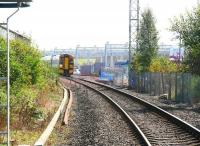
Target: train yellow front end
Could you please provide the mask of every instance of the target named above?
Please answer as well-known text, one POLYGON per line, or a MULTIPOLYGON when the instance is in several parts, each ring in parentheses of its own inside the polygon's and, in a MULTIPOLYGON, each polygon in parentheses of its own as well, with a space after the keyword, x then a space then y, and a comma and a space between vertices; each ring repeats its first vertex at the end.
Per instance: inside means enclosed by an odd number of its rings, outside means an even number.
POLYGON ((68 54, 62 54, 61 56, 60 54, 59 63, 59 72, 61 75, 68 76, 68 77, 73 74, 74 70, 74 57, 68 54))

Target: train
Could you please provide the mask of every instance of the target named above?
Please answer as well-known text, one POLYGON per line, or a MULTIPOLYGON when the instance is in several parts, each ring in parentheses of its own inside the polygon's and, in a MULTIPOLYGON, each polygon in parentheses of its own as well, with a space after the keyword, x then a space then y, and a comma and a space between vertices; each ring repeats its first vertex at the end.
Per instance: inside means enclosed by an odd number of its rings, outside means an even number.
POLYGON ((68 54, 62 54, 61 56, 60 54, 59 61, 59 72, 61 75, 69 77, 69 76, 73 75, 74 69, 74 57, 68 54))

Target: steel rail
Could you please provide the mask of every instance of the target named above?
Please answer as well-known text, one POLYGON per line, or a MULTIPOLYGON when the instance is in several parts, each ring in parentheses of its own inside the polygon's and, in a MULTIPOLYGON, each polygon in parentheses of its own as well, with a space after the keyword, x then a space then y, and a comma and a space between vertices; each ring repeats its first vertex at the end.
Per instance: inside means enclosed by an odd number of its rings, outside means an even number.
POLYGON ((80 82, 75 79, 67 77, 69 78, 66 79, 68 79, 84 86, 98 93, 104 97, 116 108, 121 112, 128 121, 130 125, 134 128, 141 139, 141 140, 145 146, 151 146, 150 142, 149 141, 142 131, 139 127, 133 120, 126 112, 126 111, 122 109, 122 107, 118 104, 111 98, 105 94, 98 90, 92 87, 90 87, 90 86, 80 82))
POLYGON ((172 114, 151 103, 144 100, 136 96, 132 95, 131 94, 121 90, 119 90, 111 86, 100 83, 99 83, 92 81, 84 79, 79 79, 83 81, 84 81, 101 86, 105 87, 114 91, 122 94, 142 104, 143 105, 148 107, 153 110, 153 111, 157 113, 165 118, 166 118, 172 121, 173 122, 177 125, 181 127, 185 130, 190 133, 195 137, 200 139, 200 130, 183 120, 172 114))

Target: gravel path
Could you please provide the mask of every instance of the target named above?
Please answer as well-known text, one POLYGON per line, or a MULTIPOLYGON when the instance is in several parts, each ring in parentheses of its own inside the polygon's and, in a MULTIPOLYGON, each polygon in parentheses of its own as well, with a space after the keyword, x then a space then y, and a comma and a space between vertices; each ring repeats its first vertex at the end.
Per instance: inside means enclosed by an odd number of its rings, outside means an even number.
POLYGON ((134 133, 129 126, 127 122, 125 122, 123 118, 105 99, 98 95, 94 92, 90 90, 86 90, 83 86, 79 90, 74 86, 70 87, 77 93, 74 97, 74 101, 72 106, 72 110, 68 126, 59 126, 56 129, 57 137, 55 145, 76 145, 80 146, 89 145, 118 145, 122 146, 133 145, 141 145, 134 133))

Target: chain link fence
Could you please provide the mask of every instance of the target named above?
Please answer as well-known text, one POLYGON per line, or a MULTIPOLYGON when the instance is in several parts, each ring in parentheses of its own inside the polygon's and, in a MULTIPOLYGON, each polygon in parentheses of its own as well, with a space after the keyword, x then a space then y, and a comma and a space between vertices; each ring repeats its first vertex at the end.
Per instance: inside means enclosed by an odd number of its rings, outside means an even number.
POLYGON ((136 74, 132 73, 131 85, 133 89, 140 93, 148 93, 149 95, 156 96, 160 96, 164 94, 166 94, 167 98, 171 100, 175 100, 177 102, 187 103, 198 102, 200 101, 200 77, 198 76, 192 75, 188 73, 150 73, 136 74))

